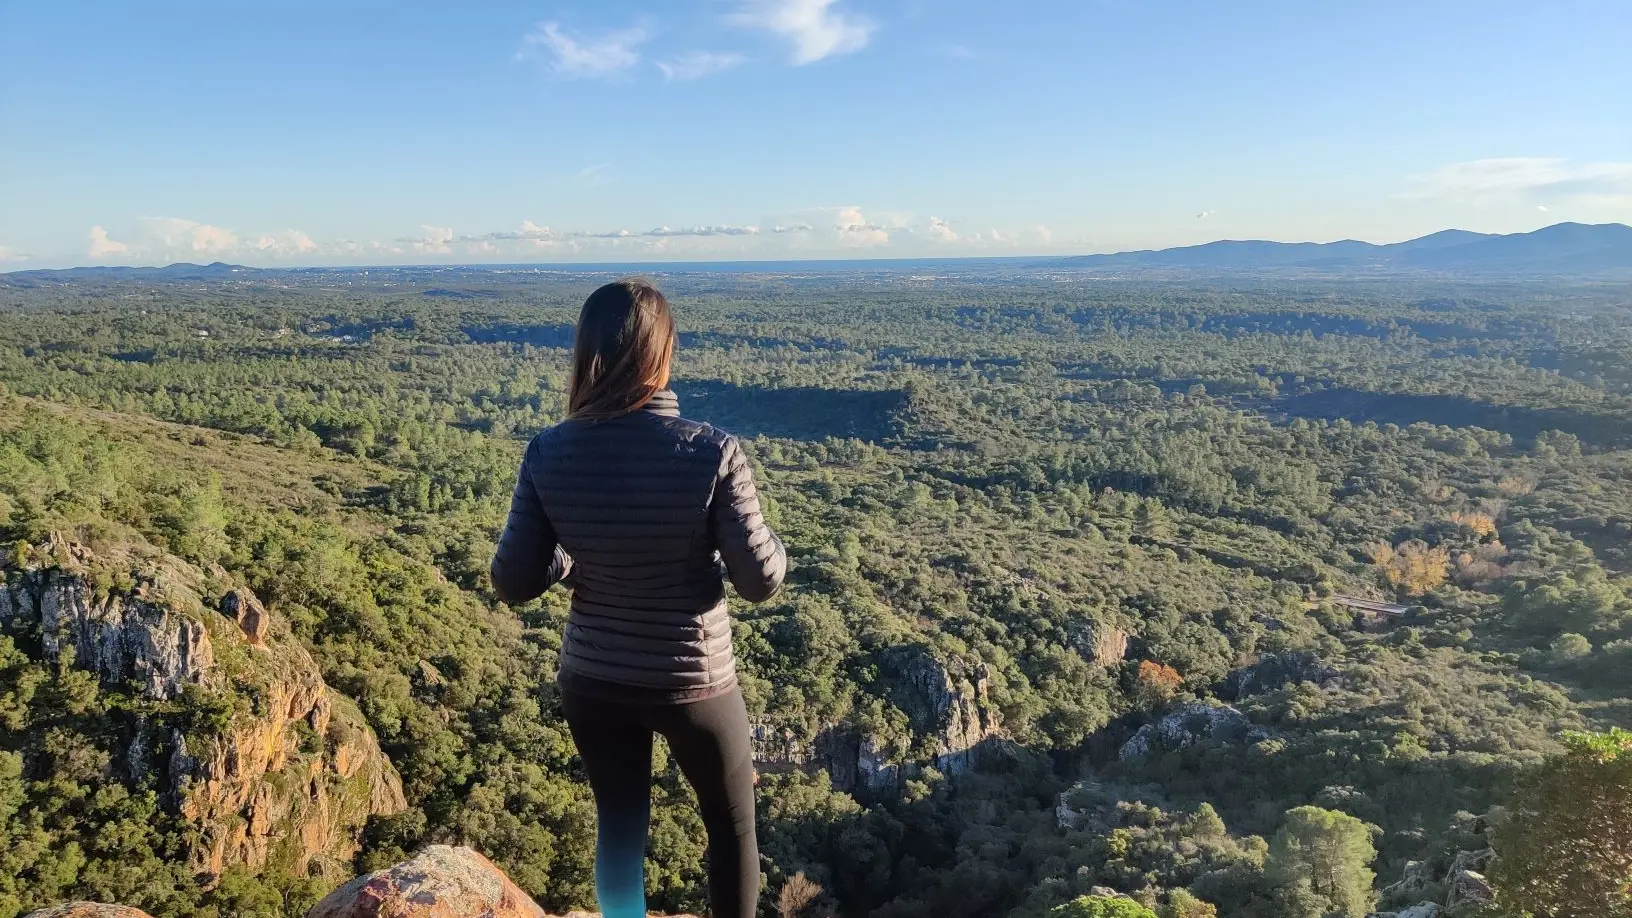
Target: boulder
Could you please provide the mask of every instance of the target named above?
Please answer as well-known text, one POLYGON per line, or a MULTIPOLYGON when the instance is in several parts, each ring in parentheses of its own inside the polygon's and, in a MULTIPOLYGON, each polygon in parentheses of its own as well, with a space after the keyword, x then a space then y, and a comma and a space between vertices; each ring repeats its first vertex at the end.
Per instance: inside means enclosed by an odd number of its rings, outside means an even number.
POLYGON ((1447 880, 1448 891, 1445 905, 1448 910, 1467 903, 1488 903, 1494 901, 1494 892, 1490 883, 1484 875, 1476 871, 1464 869, 1450 874, 1447 880))
POLYGON ((1434 902, 1423 902, 1401 910, 1396 914, 1396 918, 1438 918, 1441 908, 1434 902))
POLYGON ((1405 863, 1400 880, 1383 888, 1380 893, 1385 901, 1409 901, 1415 897, 1420 897, 1429 892, 1436 882, 1430 865, 1426 861, 1412 860, 1405 863))
POLYGON ((357 879, 332 893, 306 914, 306 918, 547 918, 541 908, 486 858, 471 848, 431 845, 410 860, 357 879))
POLYGON ((137 909, 125 906, 80 901, 61 904, 30 912, 23 918, 152 918, 148 914, 137 909))
POLYGON ((225 594, 220 604, 223 613, 237 622, 252 646, 265 646, 270 623, 270 617, 267 611, 255 596, 247 590, 235 589, 225 594))

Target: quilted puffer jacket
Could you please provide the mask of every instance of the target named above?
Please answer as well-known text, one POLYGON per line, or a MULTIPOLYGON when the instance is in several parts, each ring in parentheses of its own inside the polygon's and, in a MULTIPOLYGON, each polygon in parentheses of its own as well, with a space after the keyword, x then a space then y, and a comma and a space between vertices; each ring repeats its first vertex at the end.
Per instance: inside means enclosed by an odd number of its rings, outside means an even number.
POLYGON ((520 470, 509 515, 490 570, 497 594, 512 605, 534 598, 562 579, 573 591, 560 660, 563 687, 621 687, 645 702, 680 703, 712 697, 736 687, 736 670, 722 578, 728 575, 739 596, 753 603, 770 598, 782 584, 786 567, 785 548, 763 519, 751 470, 736 438, 703 423, 681 418, 675 394, 665 389, 640 410, 608 421, 565 421, 540 433, 529 445, 520 470))

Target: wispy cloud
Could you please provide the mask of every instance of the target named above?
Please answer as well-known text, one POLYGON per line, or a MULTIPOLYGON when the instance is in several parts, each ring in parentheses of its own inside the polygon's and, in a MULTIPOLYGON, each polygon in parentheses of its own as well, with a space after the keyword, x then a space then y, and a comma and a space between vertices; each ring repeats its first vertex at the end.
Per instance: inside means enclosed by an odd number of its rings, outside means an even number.
POLYGON ((422 225, 422 235, 418 237, 407 237, 397 240, 408 245, 413 251, 425 254, 449 255, 454 253, 450 244, 454 239, 454 230, 450 227, 439 227, 431 225, 422 225))
POLYGON ((953 60, 974 62, 986 60, 986 56, 964 44, 956 43, 941 44, 934 48, 935 52, 942 56, 953 60))
MULTIPOLYGON (((248 233, 178 217, 145 218, 110 233, 101 223, 91 228, 85 257, 92 263, 166 264, 178 261, 222 261, 267 265, 514 262, 648 258, 751 258, 822 257, 863 250, 908 253, 1014 250, 1050 245, 1047 228, 961 231, 952 220, 852 205, 809 208, 763 218, 763 222, 659 225, 643 229, 559 228, 525 219, 514 229, 462 234, 452 226, 427 223, 412 233, 369 240, 342 239, 323 241, 296 229, 248 233)), ((0 247, 0 261, 24 260, 10 250, 0 247)))
POLYGON ((551 73, 565 79, 590 79, 615 77, 637 66, 642 59, 638 48, 652 37, 644 27, 634 27, 615 31, 592 37, 568 34, 557 21, 546 21, 541 23, 523 38, 523 48, 517 55, 518 59, 525 59, 540 51, 548 56, 551 73))
POLYGON ((734 52, 693 51, 655 64, 666 79, 679 81, 692 80, 720 73, 744 63, 747 59, 744 55, 734 52))
POLYGON ((577 172, 574 176, 574 180, 581 184, 593 187, 597 187, 610 184, 611 178, 608 173, 612 166, 612 163, 600 163, 587 166, 577 172))
POLYGON ((520 229, 515 231, 501 231, 469 236, 458 237, 457 242, 484 242, 525 241, 551 244, 579 240, 653 239, 686 237, 751 236, 760 235, 760 227, 749 225, 705 225, 675 228, 663 226, 641 231, 622 229, 607 231, 559 231, 525 219, 520 229))
POLYGON ((869 20, 840 11, 835 8, 839 0, 747 0, 729 19, 736 25, 768 31, 789 41, 792 46, 792 63, 799 65, 809 64, 831 56, 855 52, 866 46, 877 25, 869 20))
POLYGON ((1407 199, 1441 199, 1474 203, 1531 198, 1567 199, 1584 204, 1608 205, 1632 203, 1632 162, 1603 162, 1577 163, 1563 158, 1543 157, 1506 157, 1483 159, 1451 164, 1433 171, 1409 176, 1410 189, 1398 196, 1407 199))
POLYGON ((0 263, 27 261, 32 257, 25 253, 18 252, 6 245, 0 245, 0 263))
POLYGON ((1196 219, 1205 219, 1209 218, 1215 214, 1215 210, 1204 210, 1196 214, 1196 219))

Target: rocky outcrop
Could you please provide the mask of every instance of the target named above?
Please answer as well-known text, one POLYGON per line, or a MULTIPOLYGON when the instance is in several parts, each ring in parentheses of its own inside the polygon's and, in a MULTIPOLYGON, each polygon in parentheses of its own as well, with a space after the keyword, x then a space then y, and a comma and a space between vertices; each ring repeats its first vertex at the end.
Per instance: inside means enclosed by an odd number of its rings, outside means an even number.
POLYGON ((1067 639, 1073 650, 1086 661, 1101 666, 1110 667, 1122 662, 1126 657, 1131 635, 1127 629, 1092 619, 1082 619, 1072 624, 1068 630, 1067 639))
POLYGON ((175 613, 153 580, 137 580, 125 594, 99 594, 85 576, 53 568, 23 571, 0 587, 0 627, 19 621, 38 625, 42 653, 53 662, 70 652, 75 665, 96 673, 104 684, 121 685, 134 681, 146 697, 156 700, 176 699, 188 685, 198 685, 215 665, 213 645, 204 623, 194 616, 175 613))
POLYGON ((1188 702, 1179 705, 1160 719, 1143 727, 1119 749, 1119 758, 1125 761, 1146 756, 1156 752, 1180 750, 1205 741, 1246 745, 1270 737, 1268 731, 1251 723, 1239 710, 1227 705, 1215 706, 1200 702, 1188 702))
POLYGON ((71 902, 30 912, 23 918, 152 918, 147 913, 131 907, 90 902, 71 902))
POLYGON ((1322 662, 1314 653, 1306 651, 1287 651, 1279 653, 1263 653, 1255 664, 1234 670, 1226 676, 1222 693, 1225 698, 1239 699, 1275 691, 1300 682, 1315 683, 1324 687, 1337 679, 1336 671, 1322 662))
POLYGON ((407 862, 359 878, 330 894, 308 913, 307 918, 498 918, 546 918, 542 909, 486 858, 470 848, 432 845, 407 862))
POLYGON ((1398 911, 1378 912, 1371 912, 1366 918, 1439 918, 1441 911, 1439 906, 1432 902, 1423 902, 1398 911))
POLYGON ((805 742, 796 731, 760 721, 753 726, 753 745, 756 764, 764 770, 826 770, 836 789, 881 794, 891 791, 918 767, 929 764, 948 774, 958 774, 970 768, 1001 733, 1001 717, 988 699, 988 677, 984 664, 954 660, 943 664, 922 647, 893 648, 882 655, 879 680, 887 698, 907 716, 913 750, 902 754, 871 731, 849 723, 830 725, 805 742))
POLYGON ((265 646, 270 624, 270 615, 256 597, 246 589, 233 589, 226 593, 221 602, 221 612, 236 621, 252 645, 257 646, 265 646))
POLYGON ((155 775, 167 804, 197 827, 192 866, 202 874, 219 874, 226 866, 277 867, 301 876, 314 864, 333 870, 355 854, 361 829, 370 815, 397 813, 406 807, 399 779, 355 706, 326 686, 313 659, 292 635, 278 628, 263 605, 245 588, 228 589, 219 603, 206 600, 224 574, 208 575, 178 560, 152 551, 131 550, 94 557, 83 549, 57 540, 26 554, 37 561, 0 568, 0 626, 15 634, 38 634, 38 653, 95 672, 109 690, 134 692, 129 715, 112 714, 129 739, 120 765, 133 782, 155 775))
POLYGON ((927 740, 934 765, 944 773, 959 774, 975 763, 983 743, 1001 735, 1001 718, 988 699, 988 670, 983 662, 968 663, 956 658, 943 663, 922 647, 900 647, 884 652, 880 661, 880 677, 887 698, 906 715, 913 733, 927 740))

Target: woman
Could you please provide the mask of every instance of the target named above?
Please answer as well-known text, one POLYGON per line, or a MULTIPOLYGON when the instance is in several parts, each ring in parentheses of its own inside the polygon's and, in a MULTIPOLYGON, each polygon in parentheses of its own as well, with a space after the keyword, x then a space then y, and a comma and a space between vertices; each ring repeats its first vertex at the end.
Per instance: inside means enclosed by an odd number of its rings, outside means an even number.
POLYGON ((667 384, 677 335, 667 300, 645 281, 620 281, 598 288, 582 306, 576 335, 567 419, 532 439, 522 463, 509 516, 491 567, 495 591, 507 603, 522 604, 564 579, 574 594, 558 667, 563 708, 594 793, 599 819, 596 860, 596 893, 605 918, 644 918, 644 852, 649 825, 651 750, 654 732, 665 737, 675 760, 696 791, 708 836, 709 886, 714 918, 750 918, 756 911, 759 883, 749 722, 737 680, 720 563, 741 597, 755 603, 773 596, 783 581, 786 551, 761 516, 751 470, 735 437, 683 417, 667 384))

